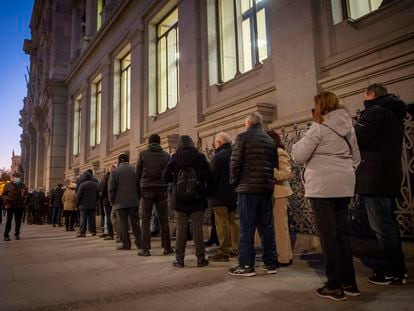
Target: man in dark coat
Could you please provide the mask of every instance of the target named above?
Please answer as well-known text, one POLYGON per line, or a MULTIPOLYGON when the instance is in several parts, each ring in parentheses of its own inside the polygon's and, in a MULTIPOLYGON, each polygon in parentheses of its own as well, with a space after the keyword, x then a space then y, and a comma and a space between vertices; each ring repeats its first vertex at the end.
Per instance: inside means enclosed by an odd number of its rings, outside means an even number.
POLYGON ((209 256, 209 260, 214 261, 229 261, 229 257, 238 253, 239 223, 236 209, 237 207, 237 196, 229 181, 230 175, 230 159, 232 151, 230 135, 223 132, 216 135, 214 141, 214 145, 216 152, 211 162, 211 168, 213 179, 213 185, 210 199, 210 204, 213 208, 215 216, 215 223, 220 247, 215 255, 209 256))
POLYGON ((53 227, 56 227, 56 225, 62 226, 61 221, 61 215, 63 207, 62 198, 64 192, 63 187, 64 186, 60 183, 51 191, 50 198, 50 205, 52 208, 52 221, 53 227))
POLYGON ((203 267, 209 264, 205 257, 205 250, 203 238, 203 218, 204 210, 208 207, 207 196, 207 191, 211 184, 211 174, 209 166, 205 157, 202 153, 198 152, 190 136, 184 135, 179 137, 176 154, 173 154, 163 174, 163 179, 167 182, 172 184, 171 205, 175 211, 177 228, 176 235, 176 249, 175 253, 176 259, 172 265, 179 268, 184 267, 185 250, 187 239, 188 222, 191 217, 193 238, 196 247, 197 267, 203 267), (187 197, 183 195, 185 189, 191 189, 192 195, 187 197), (187 178, 183 177, 185 174, 187 178))
POLYGON ((131 250, 131 241, 128 229, 128 218, 135 238, 135 244, 138 250, 141 248, 141 234, 139 222, 137 215, 139 203, 139 191, 138 182, 135 170, 129 163, 129 156, 123 152, 118 158, 118 167, 112 171, 109 179, 108 190, 110 204, 112 205, 117 214, 117 220, 120 237, 122 244, 118 248, 118 250, 131 250))
POLYGON ((276 273, 276 258, 275 239, 273 225, 273 208, 272 197, 274 189, 274 181, 273 176, 274 170, 278 165, 278 159, 277 150, 272 139, 262 128, 263 117, 259 113, 255 112, 248 115, 245 121, 246 131, 238 135, 234 145, 230 163, 230 184, 235 187, 238 198, 238 212, 240 224, 240 235, 238 248, 239 256, 239 265, 229 270, 230 275, 251 276, 256 275, 254 265, 255 261, 254 240, 254 236, 256 228, 258 229, 264 250, 264 253, 262 257, 264 264, 263 268, 270 274, 276 273))
POLYGON ((362 160, 357 170, 356 183, 356 191, 365 205, 370 225, 384 249, 384 263, 380 270, 376 271, 369 279, 370 283, 383 285, 394 284, 406 284, 406 270, 399 232, 394 214, 396 197, 400 194, 402 178, 402 145, 404 133, 404 120, 407 110, 405 103, 395 95, 389 94, 386 88, 380 84, 373 84, 367 88, 364 94, 364 103, 365 109, 362 113, 355 128, 362 160))
POLYGON ((160 145, 160 135, 154 134, 149 137, 148 144, 148 148, 140 153, 138 159, 136 172, 140 189, 142 200, 142 250, 137 254, 141 256, 150 256, 151 240, 151 228, 150 228, 153 206, 155 206, 161 227, 161 244, 164 249, 164 256, 173 253, 171 246, 169 231, 168 214, 168 183, 162 179, 162 174, 168 163, 170 157, 168 153, 164 151, 160 145))
POLYGON ((25 206, 24 207, 25 199, 25 186, 21 183, 20 178, 20 174, 16 172, 12 174, 12 181, 5 186, 3 192, 3 198, 5 203, 7 207, 7 214, 6 225, 4 233, 4 241, 10 241, 9 233, 10 233, 13 217, 15 222, 15 236, 16 240, 20 240, 20 230, 23 213, 25 206))
POLYGON ((108 186, 109 178, 111 173, 115 168, 115 166, 112 166, 109 171, 105 174, 101 181, 100 186, 100 196, 101 198, 104 211, 106 226, 108 231, 108 235, 107 236, 103 236, 104 240, 114 240, 114 229, 113 224, 111 218, 112 210, 112 206, 109 200, 108 186))
POLYGON ((86 171, 86 172, 82 174, 79 180, 79 185, 78 189, 76 193, 80 214, 80 232, 76 237, 85 237, 86 235, 87 226, 89 223, 89 229, 93 236, 96 235, 96 222, 95 218, 96 208, 98 203, 99 197, 99 187, 98 183, 94 177, 92 176, 90 172, 86 171))

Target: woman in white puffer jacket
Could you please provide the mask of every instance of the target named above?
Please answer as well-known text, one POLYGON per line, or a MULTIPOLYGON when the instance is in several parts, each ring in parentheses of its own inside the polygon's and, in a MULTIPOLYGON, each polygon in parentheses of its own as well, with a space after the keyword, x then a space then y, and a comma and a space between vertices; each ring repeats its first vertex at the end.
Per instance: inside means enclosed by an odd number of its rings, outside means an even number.
POLYGON ((328 279, 327 284, 316 291, 319 296, 336 300, 345 300, 347 296, 356 296, 360 295, 356 282, 351 249, 347 231, 348 207, 350 200, 354 195, 355 187, 355 171, 360 161, 360 155, 354 130, 352 124, 352 120, 334 92, 323 92, 314 97, 315 107, 313 111, 314 122, 303 138, 294 145, 292 151, 292 158, 296 163, 305 165, 304 181, 305 185, 305 195, 308 199, 313 210, 316 224, 319 233, 325 264, 325 272, 328 279))

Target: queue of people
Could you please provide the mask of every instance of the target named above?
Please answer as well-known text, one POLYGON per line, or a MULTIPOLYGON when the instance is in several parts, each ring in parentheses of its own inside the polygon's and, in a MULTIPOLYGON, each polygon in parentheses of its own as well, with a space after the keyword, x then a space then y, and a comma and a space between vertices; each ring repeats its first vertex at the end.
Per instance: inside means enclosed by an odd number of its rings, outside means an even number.
POLYGON ((338 301, 360 295, 352 259, 352 252, 347 230, 349 205, 356 192, 365 204, 370 225, 384 249, 384 265, 369 278, 369 283, 384 285, 402 285, 406 283, 407 275, 397 224, 393 212, 402 177, 401 156, 406 106, 397 96, 388 93, 383 85, 375 84, 368 87, 364 93, 365 109, 356 124, 335 93, 324 91, 314 97, 313 122, 306 135, 293 145, 291 156, 285 149, 279 135, 273 131, 266 132, 263 127, 263 117, 257 112, 250 113, 245 120, 245 131, 237 135, 233 145, 230 135, 223 132, 216 135, 214 141, 215 154, 209 163, 204 154, 197 150, 191 137, 185 134, 179 137, 176 150, 171 156, 162 149, 160 135, 154 134, 149 137, 147 149, 139 154, 136 169, 129 162, 129 157, 126 153, 119 154, 117 167, 113 166, 99 183, 90 170, 83 173, 77 183, 71 181, 65 190, 59 183, 47 199, 42 189, 27 192, 15 173, 12 180, 4 189, 3 196, 8 206, 4 240, 10 242, 11 221, 15 219, 15 237, 19 240, 21 220, 26 204, 28 223, 43 224, 45 205, 51 209, 50 222, 53 226, 62 226, 64 217, 66 231, 74 231, 76 221, 81 226, 77 238, 86 237, 87 228, 92 235, 96 235, 95 212, 99 201, 103 208, 105 232, 102 237, 119 242, 118 250, 130 250, 132 243, 129 232, 131 228, 138 256, 151 256, 151 219, 155 210, 159 221, 163 255, 175 254, 174 267, 185 268, 186 246, 190 231, 194 244, 198 267, 206 267, 210 262, 226 262, 238 257, 238 264, 228 270, 230 275, 248 277, 256 275, 255 233, 261 239, 263 270, 269 274, 276 274, 278 268, 292 265, 293 258, 288 219, 288 199, 293 193, 288 181, 292 177, 291 160, 305 168, 303 179, 306 197, 312 209, 322 248, 327 282, 315 291, 318 296, 338 301), (210 205, 213 211, 219 246, 214 254, 207 257, 203 235, 204 212, 210 205), (169 227, 169 208, 175 211, 176 229, 175 250, 172 246, 169 227), (139 205, 141 205, 142 225, 140 224, 139 205))

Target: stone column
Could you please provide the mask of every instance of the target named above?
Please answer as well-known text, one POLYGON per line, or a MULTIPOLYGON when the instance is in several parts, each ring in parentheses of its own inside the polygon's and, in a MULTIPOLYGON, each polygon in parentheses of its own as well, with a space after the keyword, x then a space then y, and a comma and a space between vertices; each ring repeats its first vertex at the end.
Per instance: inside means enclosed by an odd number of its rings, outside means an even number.
POLYGON ((197 131, 195 128, 200 118, 201 112, 201 96, 202 92, 201 79, 201 67, 200 30, 199 23, 200 17, 199 2, 191 0, 182 0, 179 5, 179 36, 180 52, 179 75, 180 79, 179 88, 179 96, 180 100, 178 105, 179 113, 180 134, 185 134, 190 135, 197 142, 197 131))
POLYGON ((37 137, 36 133, 31 132, 30 135, 30 147, 29 162, 28 181, 28 186, 31 188, 36 188, 35 180, 36 172, 36 153, 37 141, 37 137))
POLYGON ((43 134, 43 127, 39 127, 37 130, 37 134, 36 139, 37 142, 35 154, 36 154, 36 159, 35 180, 35 187, 37 188, 46 186, 45 185, 44 181, 45 157, 45 144, 43 134))
POLYGON ((70 56, 71 60, 75 59, 78 55, 77 51, 78 51, 80 43, 80 22, 81 24, 79 12, 76 8, 73 8, 72 11, 71 40, 71 45, 70 56))
POLYGON ((83 40, 84 44, 85 45, 86 45, 90 42, 92 38, 94 33, 96 33, 96 7, 97 5, 96 0, 86 0, 85 15, 86 15, 85 24, 85 32, 83 40))
MULTIPOLYGON (((100 145, 101 161, 107 156, 109 155, 109 144, 113 129, 112 123, 110 122, 113 106, 111 102, 110 94, 112 93, 113 84, 111 82, 112 78, 110 74, 111 70, 111 59, 108 57, 101 65, 100 70, 102 82, 102 91, 103 89, 101 100, 101 141, 100 145)), ((101 162, 99 167, 103 168, 105 163, 101 162)))

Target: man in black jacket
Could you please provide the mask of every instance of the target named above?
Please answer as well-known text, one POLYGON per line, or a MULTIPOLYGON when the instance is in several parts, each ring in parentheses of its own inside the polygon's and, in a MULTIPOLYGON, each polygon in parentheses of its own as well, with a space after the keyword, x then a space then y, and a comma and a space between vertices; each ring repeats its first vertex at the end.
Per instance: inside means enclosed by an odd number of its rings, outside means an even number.
POLYGON ((114 240, 114 226, 111 219, 112 210, 112 206, 109 201, 108 186, 109 179, 111 172, 116 168, 113 164, 109 171, 105 174, 100 183, 100 195, 102 202, 103 207, 104 209, 105 221, 108 232, 108 236, 101 236, 106 240, 114 240))
POLYGON ((87 225, 89 225, 89 229, 94 237, 96 234, 96 228, 95 213, 99 198, 99 185, 95 177, 88 171, 87 171, 81 175, 79 182, 79 186, 76 195, 80 213, 80 233, 75 237, 85 237, 86 235, 87 225))
POLYGON ((164 249, 164 255, 173 254, 170 240, 168 218, 168 183, 162 179, 163 172, 168 163, 170 157, 168 153, 164 151, 160 145, 160 136, 156 134, 152 134, 149 138, 148 143, 148 148, 139 154, 136 173, 141 193, 142 201, 142 249, 138 253, 139 256, 150 256, 151 242, 151 231, 150 226, 153 207, 155 205, 161 228, 161 244, 164 249))
POLYGON ((376 271, 369 279, 370 283, 383 285, 394 284, 406 284, 406 271, 399 233, 394 213, 396 197, 400 194, 400 190, 402 179, 402 166, 401 162, 402 152, 402 144, 404 133, 404 120, 407 110, 405 103, 395 95, 389 94, 386 88, 380 84, 373 84, 367 88, 364 94, 364 103, 365 109, 362 113, 355 128, 362 160, 357 170, 356 191, 365 205, 370 225, 384 249, 384 264, 380 271, 376 271))
POLYGON ((64 192, 63 187, 63 186, 60 182, 51 192, 49 205, 52 207, 52 221, 53 227, 56 227, 56 225, 62 226, 61 221, 61 213, 63 208, 62 197, 64 192))
POLYGON ((223 132, 216 135, 214 141, 214 145, 216 152, 210 164, 213 180, 212 193, 210 199, 210 204, 214 210, 216 227, 220 246, 217 253, 207 258, 212 261, 229 261, 229 257, 237 253, 239 233, 239 222, 236 209, 237 207, 237 196, 233 188, 230 184, 230 159, 232 151, 230 135, 223 132))
POLYGON ((264 264, 263 268, 270 274, 276 273, 276 249, 273 225, 273 213, 272 196, 274 189, 274 183, 273 174, 274 170, 278 165, 278 159, 277 150, 272 139, 262 128, 262 124, 263 118, 261 114, 255 112, 248 115, 245 121, 246 131, 237 136, 233 149, 230 162, 230 184, 235 187, 238 198, 238 212, 240 224, 240 235, 238 248, 239 264, 238 266, 229 270, 230 275, 251 276, 256 275, 254 265, 255 261, 254 240, 254 236, 256 228, 258 229, 264 250, 264 253, 262 257, 264 264))

